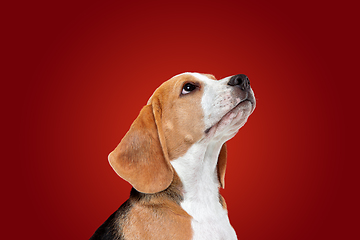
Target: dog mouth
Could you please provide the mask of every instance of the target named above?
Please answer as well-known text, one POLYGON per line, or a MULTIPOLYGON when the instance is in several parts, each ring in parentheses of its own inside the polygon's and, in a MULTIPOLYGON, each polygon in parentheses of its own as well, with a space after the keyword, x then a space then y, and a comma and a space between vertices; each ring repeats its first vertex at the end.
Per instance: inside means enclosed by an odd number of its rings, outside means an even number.
POLYGON ((245 105, 249 103, 251 104, 251 109, 248 115, 251 115, 253 112, 255 108, 255 101, 253 96, 249 97, 251 98, 247 97, 242 100, 225 114, 223 115, 219 121, 210 127, 205 130, 205 134, 208 134, 212 128, 219 126, 218 125, 222 122, 223 122, 225 118, 229 117, 231 115, 236 115, 232 118, 234 119, 239 115, 241 111, 240 108, 245 105))

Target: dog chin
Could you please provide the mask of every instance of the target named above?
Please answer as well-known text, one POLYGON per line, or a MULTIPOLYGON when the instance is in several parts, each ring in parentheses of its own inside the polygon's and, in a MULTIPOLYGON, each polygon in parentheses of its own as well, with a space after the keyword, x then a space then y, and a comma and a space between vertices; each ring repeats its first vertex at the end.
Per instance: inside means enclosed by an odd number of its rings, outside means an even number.
POLYGON ((248 118, 254 110, 254 105, 251 101, 247 100, 241 102, 228 112, 215 124, 211 127, 206 130, 206 138, 210 138, 216 141, 220 140, 225 141, 230 139, 235 136, 238 131, 246 122, 248 118))

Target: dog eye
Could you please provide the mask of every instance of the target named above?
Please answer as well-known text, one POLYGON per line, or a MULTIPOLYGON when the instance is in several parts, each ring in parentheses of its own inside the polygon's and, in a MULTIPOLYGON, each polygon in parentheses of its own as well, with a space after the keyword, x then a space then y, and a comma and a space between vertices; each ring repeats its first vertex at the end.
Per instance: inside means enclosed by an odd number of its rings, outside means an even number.
POLYGON ((184 95, 189 93, 197 88, 197 86, 191 83, 186 83, 183 87, 181 94, 182 94, 184 95))

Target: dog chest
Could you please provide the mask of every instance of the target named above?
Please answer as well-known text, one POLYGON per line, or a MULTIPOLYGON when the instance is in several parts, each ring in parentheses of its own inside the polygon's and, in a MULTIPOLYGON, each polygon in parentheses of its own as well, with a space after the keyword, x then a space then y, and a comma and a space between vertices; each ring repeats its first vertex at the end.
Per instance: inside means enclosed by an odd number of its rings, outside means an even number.
POLYGON ((223 208, 219 202, 214 202, 214 204, 204 203, 200 203, 202 202, 194 203, 195 202, 189 203, 185 201, 182 203, 182 207, 193 217, 191 225, 193 232, 193 240, 236 240, 237 238, 236 234, 228 219, 227 211, 223 208))

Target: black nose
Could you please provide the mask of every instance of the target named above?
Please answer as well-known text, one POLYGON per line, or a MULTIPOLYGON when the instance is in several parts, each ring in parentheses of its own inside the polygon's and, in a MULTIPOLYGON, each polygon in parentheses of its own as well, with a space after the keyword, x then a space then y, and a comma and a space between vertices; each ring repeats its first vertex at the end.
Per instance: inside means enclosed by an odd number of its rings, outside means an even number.
POLYGON ((250 82, 247 76, 243 74, 239 74, 231 77, 228 83, 228 85, 233 86, 239 86, 241 90, 246 91, 250 89, 250 82))

